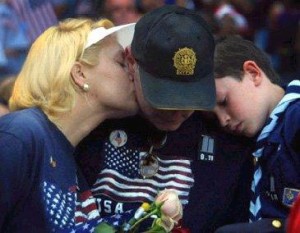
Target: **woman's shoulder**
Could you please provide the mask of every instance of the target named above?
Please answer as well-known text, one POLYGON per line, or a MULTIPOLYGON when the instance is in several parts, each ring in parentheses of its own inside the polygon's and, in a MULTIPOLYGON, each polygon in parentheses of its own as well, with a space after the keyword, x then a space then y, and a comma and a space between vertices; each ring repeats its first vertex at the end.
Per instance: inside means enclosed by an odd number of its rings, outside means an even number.
POLYGON ((30 108, 28 109, 12 112, 0 118, 0 133, 3 134, 7 134, 14 135, 18 137, 23 136, 21 137, 27 138, 27 137, 31 138, 31 137, 39 132, 43 131, 44 129, 43 125, 45 125, 47 121, 46 117, 41 111, 36 108, 30 108))

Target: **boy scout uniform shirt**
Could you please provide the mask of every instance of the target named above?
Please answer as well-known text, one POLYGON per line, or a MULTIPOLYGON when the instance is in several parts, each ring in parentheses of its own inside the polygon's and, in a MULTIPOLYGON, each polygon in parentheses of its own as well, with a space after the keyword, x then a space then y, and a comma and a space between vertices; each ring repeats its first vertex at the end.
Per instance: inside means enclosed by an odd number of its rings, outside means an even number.
POLYGON ((44 113, 36 108, 31 108, 6 115, 0 118, 0 158, 1 162, 0 177, 0 187, 1 191, 0 200, 0 232, 29 233, 34 233, 59 232, 67 229, 71 230, 76 225, 84 222, 99 215, 96 209, 95 201, 80 176, 77 182, 77 168, 75 160, 73 156, 74 148, 70 143, 54 124, 49 121, 44 113))
POLYGON ((276 128, 271 133, 269 137, 262 156, 259 161, 262 169, 262 175, 260 195, 262 210, 262 218, 287 218, 290 208, 300 191, 300 119, 300 101, 297 101, 289 106, 281 119, 279 119, 276 128))
POLYGON ((151 145, 148 143, 149 135, 157 131, 144 120, 138 116, 117 120, 104 122, 85 139, 77 148, 76 157, 82 169, 92 188, 93 193, 96 198, 101 217, 123 212, 130 209, 136 209, 144 202, 152 202, 159 191, 167 188, 174 189, 179 193, 179 197, 184 206, 183 225, 196 233, 202 232, 207 233, 213 232, 218 227, 225 224, 244 221, 248 220, 248 214, 250 190, 250 184, 253 172, 251 155, 247 149, 248 141, 224 134, 218 131, 205 128, 199 114, 195 113, 176 131, 167 133, 167 139, 164 145, 159 149, 154 150, 159 159, 159 170, 153 177, 143 179, 139 171, 140 156, 149 151, 151 145))

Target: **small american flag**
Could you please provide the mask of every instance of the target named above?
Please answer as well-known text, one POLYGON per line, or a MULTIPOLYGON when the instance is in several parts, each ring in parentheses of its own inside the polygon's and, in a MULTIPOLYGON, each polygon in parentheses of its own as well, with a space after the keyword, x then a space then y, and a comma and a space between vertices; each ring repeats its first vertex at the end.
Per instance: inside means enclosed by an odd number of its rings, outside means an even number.
POLYGON ((30 41, 32 42, 45 30, 49 27, 57 24, 58 20, 53 8, 51 1, 45 0, 9 0, 10 3, 19 15, 24 21, 27 25, 28 35, 30 41))

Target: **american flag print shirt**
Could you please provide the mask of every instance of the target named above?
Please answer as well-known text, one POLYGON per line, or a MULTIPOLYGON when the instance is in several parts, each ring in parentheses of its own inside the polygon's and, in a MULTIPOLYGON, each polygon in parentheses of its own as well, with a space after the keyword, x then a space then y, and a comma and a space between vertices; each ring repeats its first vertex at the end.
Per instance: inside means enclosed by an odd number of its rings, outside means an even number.
POLYGON ((153 202, 159 190, 170 189, 176 190, 183 205, 187 204, 190 190, 194 183, 194 180, 191 169, 191 161, 187 159, 183 159, 177 156, 167 156, 159 155, 158 159, 159 163, 159 168, 157 172, 153 177, 144 179, 140 174, 139 169, 140 158, 146 153, 137 149, 131 148, 126 144, 119 146, 107 140, 104 142, 103 153, 104 159, 103 164, 103 168, 98 175, 97 179, 92 188, 92 192, 97 201, 98 206, 101 216, 120 213, 133 208, 137 208, 141 202, 153 202))

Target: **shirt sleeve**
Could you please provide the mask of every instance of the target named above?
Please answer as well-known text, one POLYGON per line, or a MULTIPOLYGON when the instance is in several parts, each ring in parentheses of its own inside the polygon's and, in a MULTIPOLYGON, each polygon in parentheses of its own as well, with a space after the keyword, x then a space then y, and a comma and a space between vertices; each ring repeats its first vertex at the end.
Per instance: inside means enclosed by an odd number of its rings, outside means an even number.
POLYGON ((13 214, 13 209, 16 205, 22 196, 25 196, 24 188, 29 186, 26 178, 28 175, 29 162, 28 164, 28 153, 24 144, 24 143, 14 136, 10 134, 0 132, 0 159, 1 163, 0 172, 0 188, 1 192, 0 199, 0 208, 1 212, 0 217, 0 230, 5 224, 5 220, 9 215, 13 214))
POLYGON ((284 121, 284 134, 287 141, 287 143, 296 154, 300 155, 300 101, 299 101, 290 106, 286 113, 284 121))

